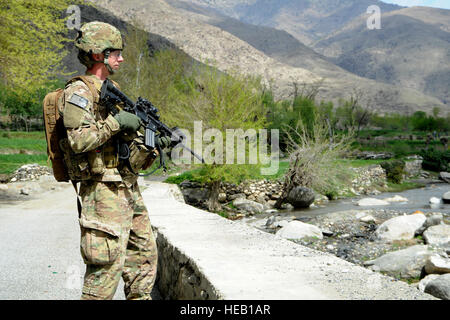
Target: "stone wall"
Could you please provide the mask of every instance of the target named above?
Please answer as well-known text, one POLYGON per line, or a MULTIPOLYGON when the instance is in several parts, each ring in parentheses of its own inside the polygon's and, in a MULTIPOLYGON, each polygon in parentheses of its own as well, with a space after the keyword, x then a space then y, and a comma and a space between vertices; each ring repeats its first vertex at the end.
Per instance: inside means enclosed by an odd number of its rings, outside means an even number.
POLYGON ((154 228, 154 233, 156 237, 158 252, 158 267, 156 284, 162 297, 167 300, 217 300, 222 298, 207 278, 206 278, 193 261, 177 248, 173 246, 163 234, 159 232, 157 228, 154 228))

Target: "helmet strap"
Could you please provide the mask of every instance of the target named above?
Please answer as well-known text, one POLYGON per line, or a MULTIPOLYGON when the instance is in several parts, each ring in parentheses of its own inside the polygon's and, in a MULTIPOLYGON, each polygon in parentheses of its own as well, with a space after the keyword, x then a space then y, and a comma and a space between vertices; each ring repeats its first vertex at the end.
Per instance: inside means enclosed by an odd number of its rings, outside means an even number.
POLYGON ((108 62, 108 59, 110 54, 110 50, 109 49, 104 51, 104 60, 103 62, 105 65, 111 76, 112 75, 114 74, 114 70, 111 67, 108 62))

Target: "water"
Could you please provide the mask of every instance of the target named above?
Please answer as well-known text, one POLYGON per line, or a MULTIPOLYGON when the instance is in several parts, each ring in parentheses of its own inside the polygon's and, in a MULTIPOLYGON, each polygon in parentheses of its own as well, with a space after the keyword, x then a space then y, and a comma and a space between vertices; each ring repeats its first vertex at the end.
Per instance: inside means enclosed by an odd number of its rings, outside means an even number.
POLYGON ((304 217, 311 217, 332 212, 346 211, 349 210, 380 209, 404 211, 405 214, 410 214, 417 210, 419 210, 425 213, 430 212, 439 212, 446 216, 450 216, 450 204, 443 204, 442 199, 443 194, 450 191, 450 184, 444 183, 431 183, 422 188, 408 190, 400 192, 386 192, 375 196, 367 195, 358 196, 353 198, 338 200, 334 200, 317 207, 302 209, 298 209, 290 211, 280 211, 280 213, 286 212, 291 216, 295 216, 299 218, 304 217), (409 200, 406 202, 392 202, 388 205, 376 206, 360 206, 356 205, 360 199, 369 197, 379 199, 391 198, 396 195, 399 195, 409 200), (432 196, 442 200, 439 205, 430 205, 429 201, 432 196))

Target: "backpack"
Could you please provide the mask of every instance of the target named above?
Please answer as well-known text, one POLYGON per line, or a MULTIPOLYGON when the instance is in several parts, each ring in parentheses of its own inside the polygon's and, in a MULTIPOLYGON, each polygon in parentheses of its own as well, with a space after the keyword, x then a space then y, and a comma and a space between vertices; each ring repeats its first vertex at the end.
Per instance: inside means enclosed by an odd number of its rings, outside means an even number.
MULTIPOLYGON (((64 88, 60 88, 47 94, 43 101, 43 115, 47 148, 48 159, 52 162, 53 174, 57 182, 68 182, 70 179, 67 167, 64 161, 64 154, 60 146, 60 140, 67 137, 67 133, 63 123, 62 113, 64 106, 63 96, 64 92, 64 88)), ((68 81, 66 85, 76 80, 82 80, 88 87, 93 94, 96 90, 88 79, 83 76, 76 76, 68 81)))
POLYGON ((60 113, 62 110, 63 105, 58 105, 62 100, 62 96, 64 93, 64 89, 60 88, 47 94, 43 101, 43 115, 47 148, 48 159, 52 162, 53 174, 57 182, 65 182, 69 181, 69 176, 67 168, 64 162, 64 154, 60 147, 59 143, 61 139, 67 136, 63 123, 63 120, 60 113))

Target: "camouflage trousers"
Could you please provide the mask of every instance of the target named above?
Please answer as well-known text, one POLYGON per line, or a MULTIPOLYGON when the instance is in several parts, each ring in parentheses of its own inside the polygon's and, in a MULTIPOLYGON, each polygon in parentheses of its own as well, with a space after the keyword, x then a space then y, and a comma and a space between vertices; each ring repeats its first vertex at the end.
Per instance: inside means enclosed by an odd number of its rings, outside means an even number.
POLYGON ((82 295, 81 299, 112 299, 122 276, 125 284, 124 291, 127 299, 151 299, 150 294, 155 282, 157 266, 157 249, 148 214, 137 183, 128 188, 121 182, 107 182, 83 181, 80 187, 80 194, 82 201, 82 210, 80 219, 81 239, 80 251, 86 266, 82 295))

